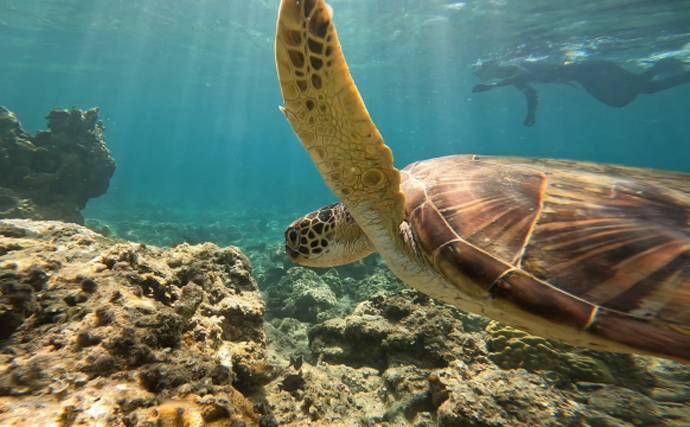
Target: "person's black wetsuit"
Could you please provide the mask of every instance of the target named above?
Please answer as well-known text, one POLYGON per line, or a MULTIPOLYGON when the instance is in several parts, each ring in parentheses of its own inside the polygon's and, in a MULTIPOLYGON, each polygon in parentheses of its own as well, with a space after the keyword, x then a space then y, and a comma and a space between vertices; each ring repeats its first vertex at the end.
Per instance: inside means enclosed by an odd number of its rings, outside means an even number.
POLYGON ((625 69, 613 61, 607 60, 588 60, 566 64, 556 64, 536 61, 534 62, 524 61, 518 64, 502 64, 490 61, 477 67, 477 74, 484 78, 490 79, 497 78, 502 80, 496 83, 474 85, 473 92, 482 92, 496 87, 512 85, 525 94, 527 100, 528 112, 523 124, 528 127, 535 124, 538 101, 538 93, 529 83, 565 83, 578 82, 595 98, 611 107, 622 107, 628 105, 640 94, 650 94, 690 82, 690 71, 684 71, 684 62, 676 58, 668 57, 655 62, 653 66, 642 72, 636 74, 625 69))

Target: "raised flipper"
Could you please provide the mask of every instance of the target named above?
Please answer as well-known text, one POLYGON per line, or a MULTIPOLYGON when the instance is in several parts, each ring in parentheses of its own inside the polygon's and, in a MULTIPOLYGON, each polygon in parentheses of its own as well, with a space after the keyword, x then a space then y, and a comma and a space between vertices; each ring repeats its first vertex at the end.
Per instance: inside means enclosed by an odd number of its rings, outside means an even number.
POLYGON ((330 9, 322 0, 282 0, 278 19, 276 43, 276 63, 285 106, 282 110, 327 184, 344 203, 357 222, 376 245, 376 234, 397 232, 404 218, 403 204, 404 197, 400 189, 400 173, 393 166, 393 157, 370 117, 351 77, 339 44, 330 9))

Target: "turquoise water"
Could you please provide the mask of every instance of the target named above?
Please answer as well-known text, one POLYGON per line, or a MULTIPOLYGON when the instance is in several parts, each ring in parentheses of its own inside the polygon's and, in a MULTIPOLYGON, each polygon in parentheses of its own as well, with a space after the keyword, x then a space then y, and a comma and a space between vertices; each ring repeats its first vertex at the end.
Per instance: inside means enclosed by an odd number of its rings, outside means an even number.
MULTIPOLYGON (((274 66, 273 41, 279 0, 119 0, 0 0, 0 104, 15 112, 30 133, 45 126, 42 116, 55 106, 89 108, 99 105, 107 143, 118 165, 107 194, 89 203, 85 216, 114 210, 127 213, 144 206, 192 212, 240 212, 290 215, 311 210, 335 201, 278 109, 281 99, 274 66)), ((615 60, 632 70, 641 70, 641 60, 673 56, 690 60, 690 3, 686 1, 577 1, 478 0, 469 2, 392 0, 332 0, 335 22, 351 71, 375 122, 395 155, 398 168, 414 160, 459 153, 473 153, 571 158, 690 171, 690 83, 655 95, 643 95, 626 108, 611 108, 593 99, 582 88, 565 85, 536 85, 541 97, 536 127, 523 127, 525 97, 511 86, 474 95, 472 65, 485 58, 544 58, 561 61, 584 57, 615 60)))

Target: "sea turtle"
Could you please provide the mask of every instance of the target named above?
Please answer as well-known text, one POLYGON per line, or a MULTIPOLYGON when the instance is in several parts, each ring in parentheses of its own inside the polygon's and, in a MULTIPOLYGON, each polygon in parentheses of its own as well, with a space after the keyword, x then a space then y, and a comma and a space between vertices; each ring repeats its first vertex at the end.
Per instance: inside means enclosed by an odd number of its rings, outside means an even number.
POLYGON ((282 0, 277 24, 276 63, 285 106, 281 109, 325 180, 341 202, 315 211, 293 222, 285 232, 287 252, 294 262, 312 266, 333 266, 351 262, 377 251, 400 279, 432 297, 538 335, 596 349, 656 355, 690 363, 690 174, 660 171, 576 161, 459 155, 416 162, 399 171, 394 167, 392 154, 374 125, 350 75, 334 28, 331 9, 321 0, 282 0))

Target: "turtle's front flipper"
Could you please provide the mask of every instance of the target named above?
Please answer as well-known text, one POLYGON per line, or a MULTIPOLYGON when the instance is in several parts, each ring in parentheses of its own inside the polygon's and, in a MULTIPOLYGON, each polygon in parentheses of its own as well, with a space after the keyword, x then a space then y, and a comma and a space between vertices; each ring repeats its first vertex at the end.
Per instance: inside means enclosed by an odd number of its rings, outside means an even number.
POLYGON ((282 110, 328 185, 343 202, 368 235, 397 231, 404 217, 404 197, 400 189, 400 173, 393 166, 393 157, 371 119, 351 77, 339 44, 329 7, 321 0, 282 0, 277 25, 276 48, 276 63, 285 106, 282 110))

